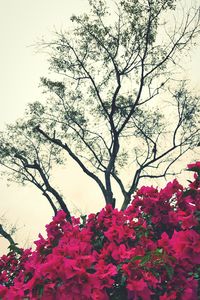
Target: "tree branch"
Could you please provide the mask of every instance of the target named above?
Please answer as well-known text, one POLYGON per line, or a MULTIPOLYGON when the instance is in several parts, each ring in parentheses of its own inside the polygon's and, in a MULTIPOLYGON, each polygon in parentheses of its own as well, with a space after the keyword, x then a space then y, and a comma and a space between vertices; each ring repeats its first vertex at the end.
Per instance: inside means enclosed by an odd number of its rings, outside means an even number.
POLYGON ((10 245, 9 247, 11 251, 14 251, 20 254, 22 253, 22 251, 17 245, 10 234, 6 232, 1 223, 0 225, 0 235, 1 235, 8 241, 10 245))
POLYGON ((38 131, 41 134, 48 140, 53 143, 64 149, 81 168, 83 171, 85 173, 90 177, 97 183, 101 190, 105 198, 106 198, 106 190, 100 179, 88 169, 86 167, 78 157, 69 147, 66 143, 64 145, 61 140, 57 139, 51 137, 41 129, 40 128, 38 125, 34 130, 38 131))

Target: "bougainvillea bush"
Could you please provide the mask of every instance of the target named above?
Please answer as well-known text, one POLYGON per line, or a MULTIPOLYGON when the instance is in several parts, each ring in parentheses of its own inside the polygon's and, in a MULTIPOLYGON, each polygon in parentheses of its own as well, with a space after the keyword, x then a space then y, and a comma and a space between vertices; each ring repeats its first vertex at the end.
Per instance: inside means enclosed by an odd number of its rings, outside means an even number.
POLYGON ((188 188, 184 188, 175 180, 167 184, 165 188, 159 190, 153 187, 144 186, 137 191, 130 206, 124 211, 117 210, 108 205, 97 214, 90 214, 87 218, 72 218, 72 223, 66 221, 66 214, 62 210, 55 216, 50 224, 46 225, 47 239, 39 234, 39 240, 35 241, 36 247, 35 251, 29 249, 25 250, 21 249, 21 253, 11 252, 7 255, 3 255, 0 260, 0 299, 12 300, 16 299, 73 300, 107 300, 111 299, 120 300, 149 300, 153 299, 168 300, 191 300, 200 299, 199 283, 200 273, 200 162, 188 165, 188 169, 195 172, 194 181, 190 183, 188 188))

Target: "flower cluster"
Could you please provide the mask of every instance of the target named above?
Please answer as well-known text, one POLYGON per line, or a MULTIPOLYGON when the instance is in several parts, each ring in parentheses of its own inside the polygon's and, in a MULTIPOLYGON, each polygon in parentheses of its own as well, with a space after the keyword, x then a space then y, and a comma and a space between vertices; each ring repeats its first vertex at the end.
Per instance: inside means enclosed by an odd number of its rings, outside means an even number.
POLYGON ((200 162, 188 166, 189 170, 195 171, 194 182, 190 182, 189 187, 184 189, 176 180, 167 184, 165 188, 159 190, 153 187, 143 187, 136 193, 130 206, 125 211, 119 211, 108 205, 96 214, 91 214, 86 218, 72 218, 72 224, 67 221, 64 211, 59 211, 50 224, 46 225, 47 239, 40 235, 36 243, 36 250, 23 250, 20 254, 12 251, 7 255, 3 255, 0 259, 0 299, 5 300, 37 299, 46 300, 110 300, 142 300, 158 299, 163 300, 197 300, 200 296, 199 286, 200 272, 200 162))

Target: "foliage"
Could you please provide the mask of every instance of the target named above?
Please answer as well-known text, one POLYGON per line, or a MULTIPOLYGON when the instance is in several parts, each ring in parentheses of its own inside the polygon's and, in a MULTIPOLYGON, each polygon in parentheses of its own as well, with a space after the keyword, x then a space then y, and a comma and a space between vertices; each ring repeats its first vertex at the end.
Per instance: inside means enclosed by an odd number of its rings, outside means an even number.
POLYGON ((200 162, 188 165, 189 170, 195 171, 194 181, 190 183, 188 188, 183 188, 176 179, 168 184, 164 188, 159 190, 151 186, 144 186, 134 195, 132 203, 123 211, 119 211, 108 205, 97 214, 90 214, 86 220, 72 217, 72 224, 66 220, 66 215, 63 211, 59 211, 50 224, 46 225, 47 239, 40 235, 36 243, 36 250, 26 249, 20 255, 12 251, 7 255, 2 256, 0 262, 0 298, 4 300, 25 299, 42 299, 46 300, 61 299, 106 300, 110 299, 115 300, 125 299, 136 300, 142 299, 147 300, 154 299, 167 300, 195 300, 199 299, 200 293, 199 287, 200 271, 200 162))

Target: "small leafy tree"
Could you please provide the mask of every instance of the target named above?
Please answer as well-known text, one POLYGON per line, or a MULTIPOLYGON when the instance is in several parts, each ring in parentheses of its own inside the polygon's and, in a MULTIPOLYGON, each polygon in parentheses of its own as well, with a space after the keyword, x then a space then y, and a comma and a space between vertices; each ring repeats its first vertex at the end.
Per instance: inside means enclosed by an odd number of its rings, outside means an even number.
POLYGON ((171 174, 172 165, 188 151, 194 149, 198 144, 199 129, 198 124, 199 109, 198 104, 199 98, 190 92, 185 81, 177 77, 177 85, 174 79, 182 59, 194 42, 199 32, 199 8, 191 7, 180 16, 173 23, 171 15, 176 16, 180 1, 170 0, 147 0, 143 1, 133 0, 118 0, 110 9, 110 2, 102 0, 89 0, 91 12, 80 16, 72 16, 71 20, 75 24, 73 30, 66 32, 56 32, 56 39, 51 42, 42 42, 42 46, 50 51, 50 70, 55 74, 50 78, 42 78, 41 82, 49 97, 45 104, 38 102, 30 104, 23 126, 19 124, 7 130, 20 142, 13 151, 13 138, 7 143, 5 138, 1 145, 1 163, 10 169, 11 173, 21 181, 30 181, 40 189, 54 208, 49 198, 49 194, 54 196, 62 208, 63 203, 48 182, 50 166, 56 163, 62 152, 66 152, 79 166, 82 171, 95 181, 101 190, 107 204, 115 205, 114 184, 118 185, 124 198, 122 209, 125 209, 130 202, 131 196, 137 188, 139 182, 144 178, 160 178, 171 174), (125 179, 121 177, 122 169, 130 165, 125 179), (27 134, 31 141, 25 140, 23 136, 27 134))

